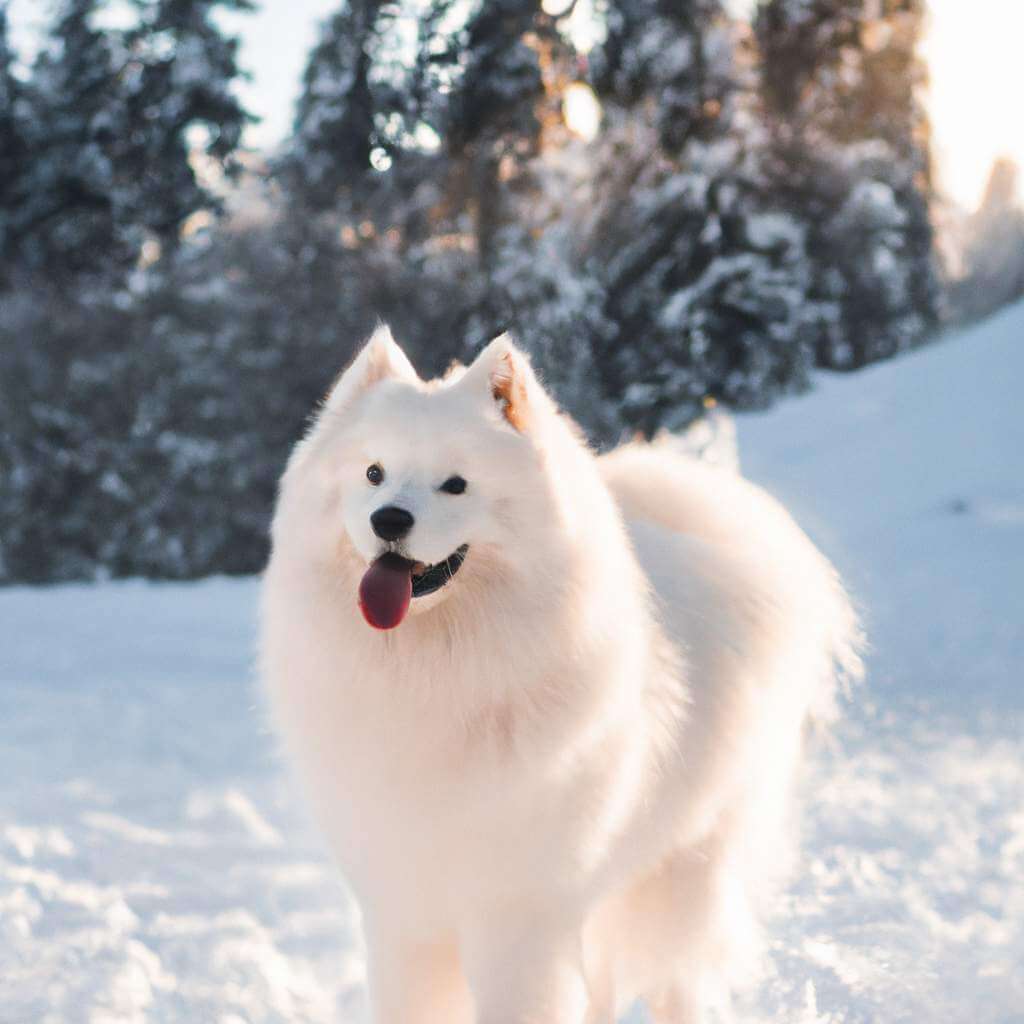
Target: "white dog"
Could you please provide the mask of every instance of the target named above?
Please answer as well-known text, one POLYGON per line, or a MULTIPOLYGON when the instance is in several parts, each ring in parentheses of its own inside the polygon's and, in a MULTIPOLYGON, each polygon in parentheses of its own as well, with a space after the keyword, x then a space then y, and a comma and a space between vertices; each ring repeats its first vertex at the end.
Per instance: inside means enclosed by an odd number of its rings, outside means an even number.
POLYGON ((632 444, 597 459, 541 387, 526 358, 504 337, 492 342, 471 365, 437 381, 422 382, 385 327, 378 330, 338 382, 283 476, 264 591, 262 667, 273 716, 364 914, 374 1024, 607 1024, 639 997, 659 1024, 694 1023, 748 964, 760 905, 785 861, 790 791, 807 722, 831 711, 838 673, 857 671, 855 619, 834 571, 776 501, 737 475, 652 445, 632 444))

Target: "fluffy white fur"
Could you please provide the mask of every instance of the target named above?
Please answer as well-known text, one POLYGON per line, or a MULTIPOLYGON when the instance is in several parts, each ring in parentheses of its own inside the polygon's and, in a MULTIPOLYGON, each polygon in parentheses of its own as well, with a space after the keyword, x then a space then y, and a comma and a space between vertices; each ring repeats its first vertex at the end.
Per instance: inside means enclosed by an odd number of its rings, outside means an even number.
POLYGON ((830 714, 838 671, 857 669, 855 619, 834 571, 774 499, 733 473, 648 444, 631 444, 597 459, 542 389, 524 356, 504 337, 490 344, 469 369, 423 383, 383 327, 338 382, 283 476, 264 591, 262 667, 272 715, 365 916, 373 1022, 382 1024, 610 1024, 637 996, 646 999, 658 1024, 693 1024, 748 967, 760 906, 785 862, 790 792, 808 720, 830 714), (408 618, 389 633, 368 627, 356 605, 360 577, 386 546, 370 530, 369 513, 387 502, 405 506, 417 519, 401 552, 431 564, 468 542, 466 563, 445 588, 414 602, 408 618), (437 490, 452 473, 469 481, 461 496, 437 490), (368 465, 379 462, 387 477, 378 488, 365 479, 368 465))

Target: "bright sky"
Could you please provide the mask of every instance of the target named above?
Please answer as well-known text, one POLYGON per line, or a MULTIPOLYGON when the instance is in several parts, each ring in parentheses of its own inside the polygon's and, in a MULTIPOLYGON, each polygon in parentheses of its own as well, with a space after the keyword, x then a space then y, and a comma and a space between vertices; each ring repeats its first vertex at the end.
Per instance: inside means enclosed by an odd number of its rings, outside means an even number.
POLYGON ((316 41, 320 21, 340 7, 341 0, 257 0, 260 9, 252 14, 222 18, 224 25, 242 38, 241 64, 253 74, 253 80, 242 87, 242 94, 248 108, 263 119, 249 131, 248 142, 255 147, 271 147, 283 140, 291 129, 294 104, 299 92, 301 77, 308 53, 316 41))
MULTIPOLYGON (((1012 157, 1024 170, 1024 60, 1019 53, 1024 36, 1024 0, 930 0, 931 19, 923 50, 930 67, 931 83, 927 99, 931 116, 939 185, 955 200, 970 208, 978 202, 993 161, 1002 154, 1012 157)), ((340 0, 264 0, 258 13, 224 19, 243 39, 242 62, 255 78, 242 88, 248 107, 264 119, 250 131, 249 142, 255 146, 272 146, 287 135, 305 57, 316 37, 317 22, 336 7, 340 0)), ((39 0, 12 0, 11 8, 17 43, 29 50, 47 6, 39 0)), ((727 0, 737 11, 750 10, 755 0, 727 0)))
POLYGON ((928 104, 932 121, 934 153, 940 185, 952 198, 972 209, 980 199, 994 159, 1002 155, 1010 156, 1024 171, 1024 60, 1020 54, 1024 38, 1024 0, 930 0, 931 19, 922 51, 931 71, 928 104))

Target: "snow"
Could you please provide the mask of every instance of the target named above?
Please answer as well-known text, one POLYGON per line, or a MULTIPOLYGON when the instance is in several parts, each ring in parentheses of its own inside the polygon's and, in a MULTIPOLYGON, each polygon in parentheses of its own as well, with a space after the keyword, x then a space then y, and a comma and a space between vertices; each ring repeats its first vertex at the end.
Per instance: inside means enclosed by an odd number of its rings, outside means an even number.
MULTIPOLYGON (((804 858, 774 917, 765 973, 738 1002, 740 1020, 756 1022, 968 1021, 989 1024, 1024 1022, 1024 628, 1024 420, 1018 394, 1024 375, 1023 304, 966 333, 858 374, 820 379, 814 393, 736 422, 743 471, 778 494, 841 568, 865 614, 872 643, 868 685, 853 698, 834 743, 815 757, 805 789, 804 858)), ((125 583, 0 590, 0 1022, 359 1022, 365 1019, 364 973, 358 915, 287 779, 261 715, 252 676, 256 581, 215 579, 188 585, 125 583)))

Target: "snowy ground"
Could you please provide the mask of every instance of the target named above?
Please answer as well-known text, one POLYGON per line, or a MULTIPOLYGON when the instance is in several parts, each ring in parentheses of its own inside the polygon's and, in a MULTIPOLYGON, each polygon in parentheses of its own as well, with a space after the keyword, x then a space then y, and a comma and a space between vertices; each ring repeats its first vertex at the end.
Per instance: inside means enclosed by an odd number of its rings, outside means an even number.
MULTIPOLYGON (((744 471, 779 494, 844 571, 866 612, 873 645, 869 685, 851 706, 836 748, 817 757, 808 783, 804 862, 774 921, 767 974, 740 1004, 742 1022, 1024 1023, 1024 603, 1024 305, 985 325, 904 359, 845 378, 828 379, 811 395, 738 423, 744 471)), ((254 697, 251 667, 256 583, 218 580, 190 586, 127 584, 0 591, 0 1020, 13 1022, 359 1022, 365 1015, 358 914, 329 865, 278 764, 254 697)))

